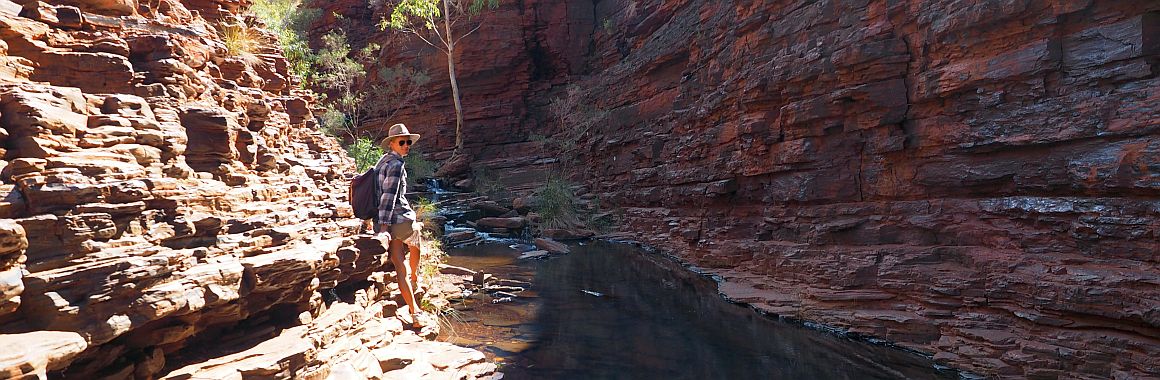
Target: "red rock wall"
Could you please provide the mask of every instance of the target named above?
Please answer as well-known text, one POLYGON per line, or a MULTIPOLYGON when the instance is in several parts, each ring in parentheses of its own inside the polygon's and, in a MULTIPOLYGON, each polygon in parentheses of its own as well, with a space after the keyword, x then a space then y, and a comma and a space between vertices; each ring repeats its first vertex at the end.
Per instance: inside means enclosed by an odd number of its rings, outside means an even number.
MULTIPOLYGON (((820 322, 934 354, 937 360, 960 368, 1003 377, 1123 378, 1160 376, 1160 271, 1155 253, 1160 251, 1160 5, 1153 1, 1082 1, 971 2, 951 1, 751 2, 622 0, 597 2, 511 1, 488 19, 494 22, 460 54, 468 141, 477 153, 476 166, 517 167, 557 154, 522 136, 540 134, 559 138, 573 132, 551 119, 546 105, 570 82, 590 91, 585 100, 610 113, 582 136, 577 174, 608 204, 624 207, 623 228, 725 278, 723 294, 780 315, 820 322)), ((449 148, 454 120, 446 90, 433 90, 423 109, 401 118, 449 148)), ((438 55, 421 55, 437 69, 444 63, 438 55)), ((416 51, 399 49, 396 56, 408 60, 416 51)))
POLYGON ((382 369, 370 350, 390 343, 391 332, 402 332, 401 322, 380 318, 398 305, 385 297, 382 246, 353 238, 359 226, 345 200, 345 176, 354 166, 335 140, 319 133, 311 115, 309 96, 291 90, 285 61, 267 40, 251 57, 230 56, 214 28, 244 5, 236 1, 213 2, 74 0, 67 5, 0 0, 0 321, 0 378, 31 379, 57 378, 152 379, 233 349, 240 357, 176 372, 214 378, 325 378, 333 367, 380 375, 382 369), (321 293, 340 284, 365 283, 378 270, 377 279, 357 291, 357 305, 339 302, 329 310, 321 293))

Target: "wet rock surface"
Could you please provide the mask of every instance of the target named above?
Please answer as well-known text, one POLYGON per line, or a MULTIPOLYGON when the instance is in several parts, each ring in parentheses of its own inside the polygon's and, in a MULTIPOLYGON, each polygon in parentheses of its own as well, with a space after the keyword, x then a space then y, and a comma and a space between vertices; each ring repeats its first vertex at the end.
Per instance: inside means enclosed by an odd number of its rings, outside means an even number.
MULTIPOLYGON (((50 3, 0 1, 0 334, 0 378, 42 379, 48 376, 82 379, 175 378, 405 378, 415 373, 451 373, 490 376, 494 369, 463 350, 417 342, 434 337, 435 331, 405 332, 394 316, 401 301, 391 294, 392 270, 378 241, 359 234, 362 222, 353 219, 345 195, 354 165, 335 140, 321 134, 311 113, 312 95, 295 89, 279 51, 269 42, 244 55, 232 56, 217 35, 222 23, 236 21, 244 2, 77 0, 50 3), (405 367, 407 375, 383 365, 400 357, 378 353, 399 342, 443 355, 427 369, 405 367)), ((273 41, 272 36, 256 30, 261 40, 273 41)))
MULTIPOLYGON (((983 374, 1016 377, 1160 377, 1156 289, 1159 207, 1160 97, 1155 36, 1160 27, 1160 5, 1152 1, 1034 1, 1005 4, 946 1, 860 2, 649 1, 602 1, 594 6, 561 1, 523 1, 489 14, 488 33, 464 46, 459 74, 468 123, 464 139, 475 153, 472 169, 486 169, 515 193, 533 187, 548 173, 570 168, 605 204, 622 208, 621 227, 628 237, 662 247, 727 280, 720 287, 727 296, 783 316, 817 322, 937 355, 941 362, 983 374), (599 118, 588 127, 574 130, 551 116, 549 104, 564 97, 569 82, 583 88, 579 118, 599 118), (562 141, 577 148, 559 152, 562 141)), ((452 142, 449 90, 434 90, 422 101, 433 106, 407 115, 419 133, 443 136, 427 143, 449 150, 452 142)), ((445 62, 438 54, 415 57, 419 49, 397 48, 399 58, 445 62)))

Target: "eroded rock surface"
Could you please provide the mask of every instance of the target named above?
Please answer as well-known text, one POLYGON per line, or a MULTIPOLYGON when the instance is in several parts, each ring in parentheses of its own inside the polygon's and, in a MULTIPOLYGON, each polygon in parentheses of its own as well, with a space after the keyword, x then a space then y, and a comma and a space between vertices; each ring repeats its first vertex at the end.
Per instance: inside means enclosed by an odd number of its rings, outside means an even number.
MULTIPOLYGON (((1153 1, 1039 1, 1011 2, 911 1, 702 1, 621 0, 596 2, 519 1, 487 15, 486 32, 462 46, 459 71, 468 125, 463 139, 478 152, 472 165, 513 186, 540 180, 552 166, 576 172, 607 205, 623 207, 622 228, 724 278, 723 294, 780 315, 819 322, 934 354, 940 362, 983 374, 1010 377, 1148 378, 1160 376, 1160 302, 1159 298, 1160 207, 1160 3, 1153 1), (567 84, 581 88, 569 123, 563 126, 548 104, 568 101, 567 84)), ((418 103, 428 105, 404 117, 418 134, 444 136, 424 142, 449 149, 454 127, 448 90, 437 90, 418 103)), ((439 68, 445 58, 432 53, 414 59, 439 68)), ((418 50, 399 48, 397 56, 408 59, 418 50)))
MULTIPOLYGON (((383 378, 388 372, 371 350, 390 348, 393 336, 405 334, 393 315, 398 306, 386 285, 394 275, 379 241, 359 236, 361 222, 353 218, 344 196, 353 164, 336 141, 320 133, 310 112, 311 95, 295 90, 284 60, 270 42, 251 52, 230 55, 217 32, 224 23, 234 23, 245 2, 79 0, 53 3, 0 1, 0 329, 0 378, 41 379, 48 377, 115 379, 202 376, 206 378, 383 378)), ((437 370, 490 376, 496 367, 465 353, 469 362, 435 362, 437 370)))

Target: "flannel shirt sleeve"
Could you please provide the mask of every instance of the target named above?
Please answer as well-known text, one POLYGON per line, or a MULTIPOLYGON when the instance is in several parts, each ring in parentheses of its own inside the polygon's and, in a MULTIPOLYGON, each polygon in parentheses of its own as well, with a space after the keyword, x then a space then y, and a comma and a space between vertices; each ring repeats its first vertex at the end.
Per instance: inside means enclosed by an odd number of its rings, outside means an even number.
POLYGON ((378 212, 379 222, 381 225, 386 226, 396 223, 397 206, 398 194, 402 177, 403 164, 401 160, 390 160, 379 172, 381 194, 378 212))

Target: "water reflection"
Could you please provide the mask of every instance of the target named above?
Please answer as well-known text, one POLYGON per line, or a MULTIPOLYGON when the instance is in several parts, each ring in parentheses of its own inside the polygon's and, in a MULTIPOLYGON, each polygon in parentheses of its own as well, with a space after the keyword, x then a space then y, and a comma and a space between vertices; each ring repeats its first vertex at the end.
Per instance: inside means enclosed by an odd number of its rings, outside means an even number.
POLYGON ((929 360, 902 351, 848 340, 766 318, 744 307, 730 304, 717 295, 713 282, 689 272, 664 257, 642 253, 637 248, 624 244, 597 243, 573 248, 573 254, 544 261, 516 262, 512 259, 518 252, 502 245, 471 247, 452 251, 452 263, 496 273, 500 277, 530 280, 535 284, 515 303, 493 305, 483 300, 467 304, 456 332, 460 343, 470 344, 474 341, 492 356, 509 362, 502 369, 508 379, 650 379, 654 378, 803 379, 901 379, 957 378, 953 373, 938 372, 929 360))

